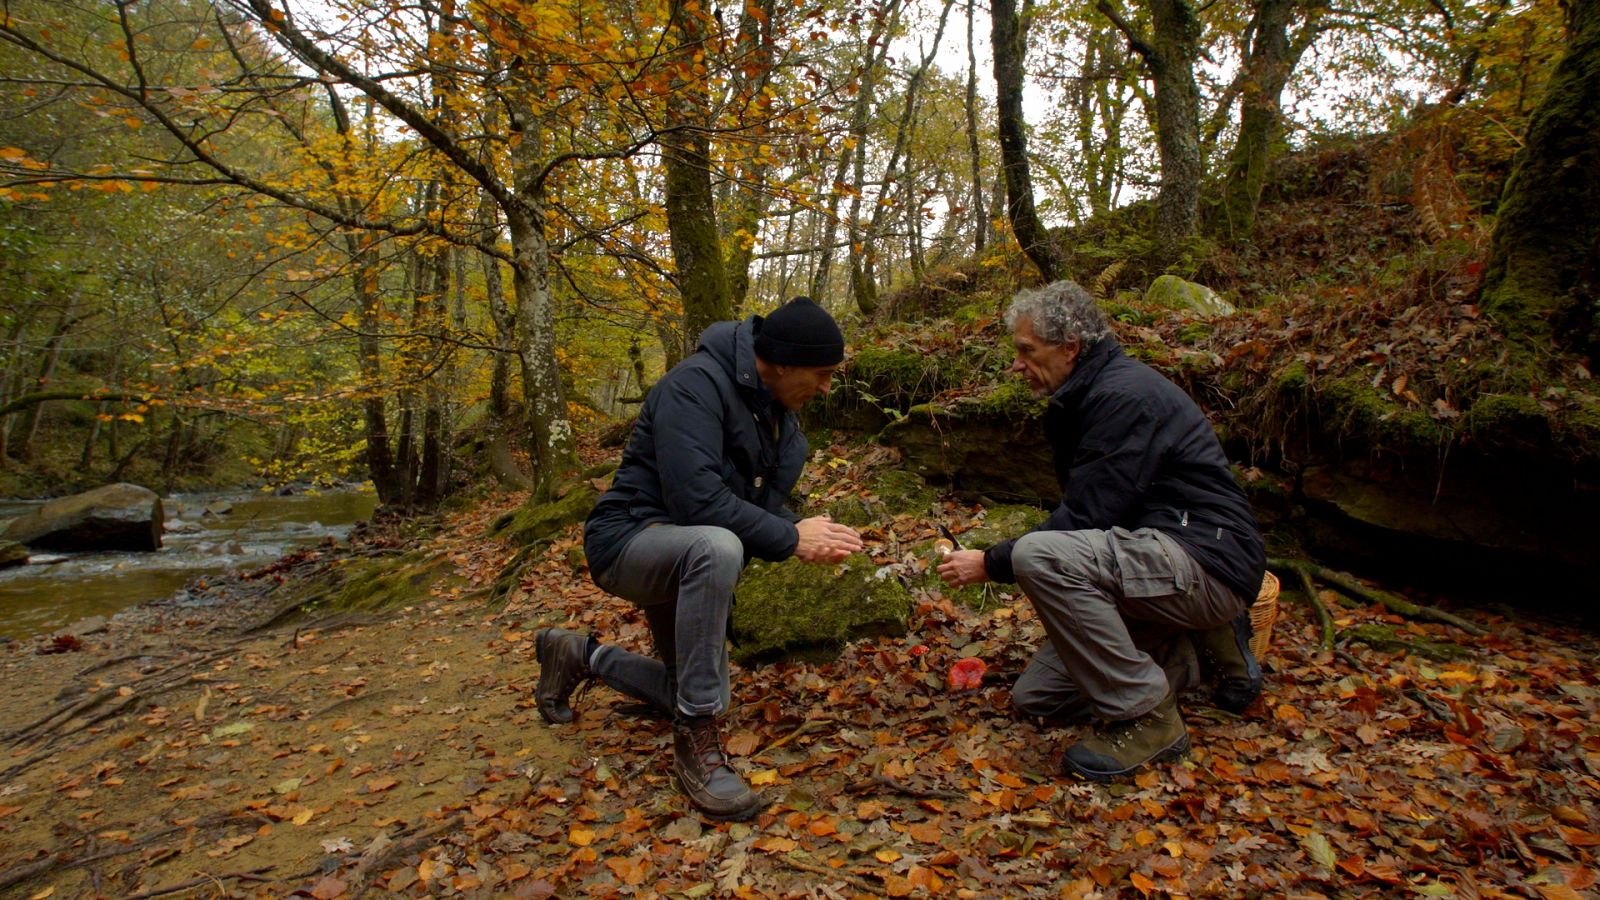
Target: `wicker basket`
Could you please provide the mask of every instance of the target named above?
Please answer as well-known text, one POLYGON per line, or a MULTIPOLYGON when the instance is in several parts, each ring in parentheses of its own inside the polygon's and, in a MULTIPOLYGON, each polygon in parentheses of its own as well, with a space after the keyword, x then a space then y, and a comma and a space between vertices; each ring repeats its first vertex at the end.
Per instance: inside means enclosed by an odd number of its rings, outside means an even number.
POLYGON ((1271 643, 1271 633, 1278 611, 1279 580, 1270 572, 1266 572, 1260 591, 1249 612, 1253 633, 1250 643, 1252 653, 1258 661, 1264 659, 1271 643))

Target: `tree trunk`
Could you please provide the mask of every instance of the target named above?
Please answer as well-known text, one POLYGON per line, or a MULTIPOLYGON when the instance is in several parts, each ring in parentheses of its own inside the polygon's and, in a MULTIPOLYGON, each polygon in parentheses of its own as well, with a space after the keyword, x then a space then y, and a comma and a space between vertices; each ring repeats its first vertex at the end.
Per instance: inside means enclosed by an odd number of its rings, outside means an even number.
POLYGON ((507 217, 515 260, 513 286, 518 306, 516 316, 525 408, 528 412, 534 468, 534 495, 545 499, 564 474, 576 466, 576 445, 567 410, 555 343, 554 306, 549 280, 549 247, 542 230, 543 205, 525 200, 525 207, 509 211, 507 217))
MULTIPOLYGON (((62 343, 66 334, 80 319, 71 315, 70 308, 62 311, 50 338, 34 383, 36 389, 43 390, 48 386, 58 362, 62 343)), ((27 408, 18 429, 20 437, 15 453, 20 459, 28 459, 32 453, 32 444, 36 438, 45 407, 41 402, 27 408)))
POLYGON ((1600 301, 1593 278, 1600 250, 1600 0, 1573 0, 1568 7, 1568 46, 1547 84, 1543 99, 1530 120, 1525 144, 1517 153, 1502 197, 1482 294, 1485 307, 1514 339, 1538 348, 1554 341, 1584 352, 1600 346, 1600 301))
POLYGON ((887 54, 890 37, 899 21, 900 7, 899 0, 886 0, 885 4, 875 8, 872 28, 866 41, 861 78, 851 116, 849 140, 844 143, 830 187, 829 206, 823 218, 823 235, 818 242, 819 256, 811 281, 810 295, 820 303, 824 301, 831 272, 833 245, 837 237, 838 207, 845 176, 855 162, 855 172, 850 189, 852 193, 851 242, 855 240, 854 221, 863 187, 865 151, 870 113, 875 96, 878 71, 887 54))
POLYGON ((781 11, 775 0, 759 0, 746 6, 741 16, 734 71, 730 90, 733 107, 758 118, 748 131, 748 143, 757 149, 756 154, 746 154, 733 165, 736 176, 729 184, 731 194, 724 220, 723 242, 727 249, 726 268, 731 316, 738 316, 749 292, 751 263, 770 194, 765 183, 774 166, 766 144, 771 133, 764 118, 769 114, 761 91, 772 81, 776 45, 773 37, 781 11))
POLYGON ((977 104, 976 97, 977 73, 974 40, 974 0, 967 0, 967 37, 968 69, 965 96, 965 117, 971 172, 971 197, 975 252, 981 255, 986 247, 988 224, 985 209, 981 171, 981 156, 977 122, 977 104))
POLYGON ((1135 51, 1142 57, 1154 85, 1155 124, 1162 177, 1155 204, 1154 236, 1158 263, 1167 265, 1177 260, 1197 227, 1202 169, 1198 124, 1198 88, 1194 74, 1194 61, 1198 57, 1201 26, 1194 9, 1184 0, 1148 0, 1153 28, 1152 37, 1146 38, 1118 12, 1108 0, 1100 0, 1096 7, 1122 31, 1135 51))
POLYGON ((1042 280, 1048 283, 1060 277, 1063 269, 1061 251, 1048 234, 1038 216, 1033 197, 1030 162, 1027 153, 1026 125, 1022 107, 1024 81, 1025 31, 1014 0, 993 0, 991 12, 994 77, 996 82, 999 143, 1007 194, 1007 213, 1014 234, 1023 251, 1039 270, 1042 280))
POLYGON ((1302 39, 1291 46, 1288 29, 1297 0, 1260 0, 1252 23, 1241 90, 1239 134, 1226 162, 1217 225, 1232 239, 1249 238, 1269 166, 1282 147, 1281 94, 1299 57, 1311 41, 1302 39))
POLYGON ((1169 264, 1180 256, 1184 244, 1195 234, 1198 218, 1198 203, 1203 172, 1198 135, 1198 88, 1194 75, 1194 61, 1198 55, 1198 41, 1202 30, 1198 18, 1186 0, 1150 0, 1155 54, 1149 57, 1155 88, 1158 151, 1163 172, 1156 202, 1154 234, 1161 260, 1169 264))
POLYGON ((684 354, 690 352, 706 326, 732 317, 732 306, 715 212, 715 203, 710 180, 709 142, 706 130, 709 116, 705 61, 691 58, 704 50, 706 24, 701 6, 688 7, 684 0, 669 0, 669 30, 675 34, 678 57, 673 77, 673 89, 667 104, 667 132, 660 137, 665 171, 665 203, 668 228, 684 312, 684 354))

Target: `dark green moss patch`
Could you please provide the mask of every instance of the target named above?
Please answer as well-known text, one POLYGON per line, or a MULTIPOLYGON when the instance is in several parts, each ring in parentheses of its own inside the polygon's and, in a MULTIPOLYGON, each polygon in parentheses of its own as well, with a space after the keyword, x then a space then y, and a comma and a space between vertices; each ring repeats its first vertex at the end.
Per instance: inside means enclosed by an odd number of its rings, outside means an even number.
POLYGON ((732 618, 735 657, 742 660, 788 650, 819 645, 836 645, 855 636, 903 634, 913 606, 911 595, 891 568, 878 566, 866 556, 858 553, 836 566, 811 565, 794 560, 774 564, 757 561, 748 566, 739 583, 732 618))

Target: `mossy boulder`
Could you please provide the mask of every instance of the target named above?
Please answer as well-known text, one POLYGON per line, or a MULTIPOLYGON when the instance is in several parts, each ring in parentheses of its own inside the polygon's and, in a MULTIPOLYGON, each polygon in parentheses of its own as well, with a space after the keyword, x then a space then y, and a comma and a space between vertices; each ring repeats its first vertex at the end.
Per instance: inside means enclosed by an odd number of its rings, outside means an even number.
POLYGON ((747 567, 737 587, 732 622, 735 657, 741 660, 806 647, 837 645, 854 637, 904 633, 913 607, 912 596, 891 567, 879 566, 860 553, 837 565, 813 565, 790 559, 781 563, 753 562, 747 567))
POLYGON ((964 495, 1002 502, 1007 501, 1053 505, 1059 498, 1051 450, 1043 435, 1040 420, 1045 404, 1016 382, 1010 380, 985 393, 945 403, 915 406, 902 418, 886 426, 877 438, 880 443, 900 449, 905 467, 931 483, 948 484, 964 495))
POLYGON ((1208 287, 1169 274, 1158 276, 1145 293, 1144 300, 1147 304, 1170 309, 1187 310, 1203 317, 1232 315, 1237 311, 1235 307, 1208 287))
POLYGON ((548 540, 568 526, 584 521, 600 495, 600 490, 589 479, 572 483, 555 501, 539 504, 529 504, 516 511, 503 515, 492 524, 489 533, 493 536, 507 536, 515 545, 524 546, 548 540))

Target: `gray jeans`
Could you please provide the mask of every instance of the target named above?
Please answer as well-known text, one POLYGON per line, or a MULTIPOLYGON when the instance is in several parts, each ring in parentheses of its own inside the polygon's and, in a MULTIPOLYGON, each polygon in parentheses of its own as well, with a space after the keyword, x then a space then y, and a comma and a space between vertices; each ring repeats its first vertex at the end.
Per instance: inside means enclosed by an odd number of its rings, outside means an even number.
POLYGON ((641 607, 649 625, 658 658, 645 657, 614 645, 602 645, 591 658, 591 671, 608 686, 649 705, 665 715, 718 715, 727 709, 729 701, 728 651, 725 637, 735 584, 743 567, 743 544, 733 532, 717 526, 682 526, 663 524, 647 527, 630 539, 609 571, 593 575, 596 585, 641 607))
POLYGON ((1012 691, 1019 710, 1035 714, 1072 717, 1085 714, 1112 721, 1136 718, 1158 705, 1170 691, 1181 691, 1196 674, 1193 651, 1185 633, 1226 624, 1246 609, 1249 602, 1206 572, 1174 539, 1156 529, 1030 533, 1016 541, 1012 559, 1018 581, 1042 621, 1048 640, 1012 691))

